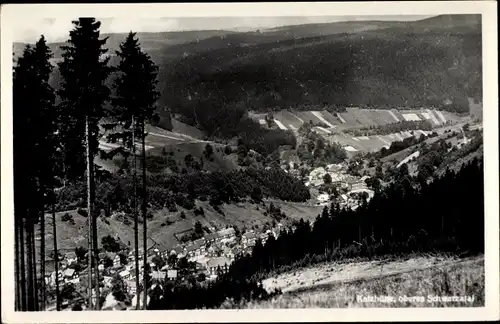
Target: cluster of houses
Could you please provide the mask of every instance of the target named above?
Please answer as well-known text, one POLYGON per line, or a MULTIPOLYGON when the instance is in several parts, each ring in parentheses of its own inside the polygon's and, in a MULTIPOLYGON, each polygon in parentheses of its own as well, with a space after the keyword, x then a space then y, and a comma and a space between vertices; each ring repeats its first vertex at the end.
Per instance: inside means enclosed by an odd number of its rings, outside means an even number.
MULTIPOLYGON (((277 237, 282 226, 280 223, 276 230, 268 230, 262 233, 257 233, 253 230, 248 231, 238 236, 234 228, 230 227, 213 233, 208 234, 203 237, 161 252, 157 249, 154 250, 154 254, 148 257, 152 268, 156 268, 156 265, 152 262, 155 257, 159 256, 166 261, 173 255, 178 259, 185 258, 190 262, 195 263, 197 273, 204 273, 207 278, 215 279, 220 272, 225 273, 238 254, 242 254, 251 253, 258 239, 265 243, 270 235, 277 237)), ((167 261, 165 266, 153 272, 152 279, 174 279, 177 275, 177 271, 170 266, 167 261)))
MULTIPOLYGON (((368 196, 368 200, 372 198, 374 194, 373 190, 369 189, 366 183, 368 176, 358 177, 351 175, 346 172, 347 166, 344 164, 329 164, 326 168, 320 167, 316 168, 309 173, 308 180, 305 185, 309 187, 319 187, 323 185, 325 177, 328 173, 331 179, 331 185, 339 189, 340 194, 337 197, 341 207, 345 207, 356 208, 359 203, 358 194, 365 192, 368 196)), ((317 197, 316 197, 318 205, 327 205, 331 200, 331 195, 321 191, 317 197)))
MULTIPOLYGON (((195 264, 195 267, 189 269, 190 274, 199 275, 203 273, 207 280, 212 280, 222 273, 227 271, 237 255, 244 253, 250 253, 258 240, 266 241, 270 235, 277 237, 282 227, 281 223, 276 229, 258 233, 253 230, 248 231, 240 235, 237 234, 234 228, 227 228, 208 234, 197 240, 162 251, 155 247, 149 254, 146 261, 150 267, 150 274, 154 285, 165 280, 176 280, 180 274, 179 266, 177 261, 185 257, 190 264, 195 264), (164 265, 156 265, 154 261, 158 261, 159 256, 163 261, 164 265), (178 260, 173 263, 169 261, 173 259, 178 260), (172 258, 173 254, 177 257, 172 258)), ((143 252, 139 250, 139 271, 136 270, 134 252, 125 253, 103 252, 99 253, 99 263, 98 267, 104 288, 112 288, 113 277, 117 274, 122 278, 126 285, 129 294, 133 296, 137 293, 136 275, 142 283, 144 268, 143 252)), ((87 286, 87 274, 85 269, 73 264, 83 264, 74 251, 69 251, 59 258, 60 267, 57 276, 54 270, 54 260, 46 260, 46 283, 48 287, 54 287, 57 279, 61 288, 70 283, 76 286, 87 286)))

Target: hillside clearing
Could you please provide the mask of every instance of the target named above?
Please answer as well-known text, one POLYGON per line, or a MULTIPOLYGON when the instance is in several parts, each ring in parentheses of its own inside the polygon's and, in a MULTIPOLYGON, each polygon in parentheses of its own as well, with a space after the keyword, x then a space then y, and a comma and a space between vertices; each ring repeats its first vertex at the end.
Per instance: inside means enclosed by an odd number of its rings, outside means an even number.
POLYGON ((320 278, 324 274, 323 285, 302 282, 301 289, 289 290, 284 294, 267 301, 246 303, 241 308, 333 308, 356 307, 450 307, 484 306, 484 257, 481 256, 463 260, 451 258, 416 258, 403 261, 383 262, 377 261, 345 264, 341 265, 335 264, 321 265, 310 269, 297 271, 296 279, 300 276, 310 276, 316 272, 315 278, 320 278), (452 302, 438 301, 428 296, 464 296, 471 297, 468 301, 452 302), (391 302, 380 300, 373 302, 363 301, 358 297, 391 297, 395 299, 391 302), (417 298, 411 300, 404 300, 404 296, 417 298))
MULTIPOLYGON (((199 221, 205 227, 211 227, 222 228, 228 226, 262 229, 266 224, 270 225, 273 221, 273 217, 263 214, 267 212, 265 205, 246 202, 234 203, 229 205, 225 204, 220 207, 222 213, 216 212, 208 202, 196 201, 196 208, 202 207, 204 211, 204 216, 194 215, 194 210, 188 210, 178 207, 178 211, 170 212, 166 209, 157 210, 153 212, 153 218, 148 221, 149 248, 170 249, 179 243, 174 234, 190 230, 194 227, 194 222, 199 221), (187 218, 183 219, 179 216, 183 210, 187 218)), ((87 218, 74 211, 60 212, 56 213, 57 227, 58 248, 62 250, 73 250, 76 246, 87 246, 87 218), (74 223, 62 220, 62 216, 67 213, 72 216, 74 223)), ((131 217, 126 221, 122 216, 112 216, 110 217, 99 217, 97 223, 99 237, 109 235, 117 237, 123 244, 127 245, 134 240, 133 226, 131 217)), ((280 222, 284 223, 302 218, 306 220, 314 220, 324 207, 304 204, 273 200, 274 204, 282 209, 288 217, 280 222)), ((46 250, 50 252, 53 248, 52 233, 52 216, 47 213, 46 218, 51 227, 46 229, 46 250)))

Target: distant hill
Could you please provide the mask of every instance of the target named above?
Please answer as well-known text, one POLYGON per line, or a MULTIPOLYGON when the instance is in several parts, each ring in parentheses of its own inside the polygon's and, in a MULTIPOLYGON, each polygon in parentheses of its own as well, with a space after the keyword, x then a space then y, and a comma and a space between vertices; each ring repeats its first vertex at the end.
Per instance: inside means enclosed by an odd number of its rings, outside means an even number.
MULTIPOLYGON (((481 26, 479 16, 440 16, 410 23, 392 22, 367 23, 364 31, 351 32, 357 28, 362 28, 365 22, 352 22, 318 25, 285 27, 267 32, 230 35, 219 43, 232 44, 217 46, 214 38, 207 39, 193 47, 218 48, 203 51, 175 60, 165 59, 162 69, 163 103, 181 111, 186 104, 190 95, 195 95, 199 98, 220 98, 221 104, 243 103, 248 109, 267 110, 272 107, 289 108, 305 104, 327 107, 363 106, 380 108, 432 106, 453 111, 468 112, 468 97, 481 101, 482 93, 482 77, 481 26), (303 38, 294 37, 300 32, 311 35, 315 29, 317 35, 303 38)), ((187 52, 192 44, 183 44, 187 52)))
MULTIPOLYGON (((216 36, 221 36, 229 34, 236 33, 235 31, 219 30, 202 30, 198 31, 159 32, 138 32, 137 36, 144 51, 154 55, 156 51, 165 49, 167 47, 197 41, 216 36)), ((119 45, 124 41, 128 33, 103 33, 100 38, 108 37, 106 44, 110 54, 114 54, 115 51, 119 49, 119 45)), ((61 46, 68 45, 64 42, 49 43, 48 45, 54 55, 54 59, 60 59, 62 56, 61 46)), ((17 58, 27 44, 18 42, 13 44, 14 58, 17 58)), ((68 39, 69 37, 69 29, 68 31, 68 39)))

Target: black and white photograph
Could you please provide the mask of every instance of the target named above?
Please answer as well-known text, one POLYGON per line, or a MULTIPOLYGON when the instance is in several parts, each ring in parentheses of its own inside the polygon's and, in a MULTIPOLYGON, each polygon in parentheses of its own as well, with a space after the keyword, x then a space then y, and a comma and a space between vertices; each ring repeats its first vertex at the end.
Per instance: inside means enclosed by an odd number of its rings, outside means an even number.
MULTIPOLYGON (((151 4, 140 7, 81 5, 81 10, 63 5, 8 5, 2 8, 2 319, 9 323, 36 321, 42 313, 47 322, 80 322, 91 314, 99 321, 174 321, 169 311, 196 311, 196 321, 220 321, 227 313, 238 322, 252 318, 229 310, 271 314, 277 309, 342 310, 351 314, 371 310, 381 319, 395 309, 405 309, 416 314, 446 309, 449 317, 470 311, 489 319, 499 317, 498 226, 498 124, 496 2, 480 2, 440 2, 434 7, 410 2, 383 12, 394 3, 365 3, 372 11, 350 4, 323 3, 313 14, 314 3, 277 3, 275 9, 267 11, 271 3, 231 4, 200 4, 196 13, 178 14, 196 9, 196 5, 151 4), (207 317, 199 311, 220 310, 207 317), (95 311, 128 311, 103 314, 95 311)), ((272 318, 298 319, 280 312, 272 318)))

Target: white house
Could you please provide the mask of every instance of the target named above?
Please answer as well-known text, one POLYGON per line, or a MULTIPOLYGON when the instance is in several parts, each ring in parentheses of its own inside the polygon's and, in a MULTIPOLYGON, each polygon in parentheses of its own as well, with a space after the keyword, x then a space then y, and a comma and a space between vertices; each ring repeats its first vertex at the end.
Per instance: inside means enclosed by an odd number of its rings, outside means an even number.
POLYGON ((128 270, 124 270, 120 272, 119 275, 122 279, 126 280, 130 278, 130 272, 128 270))
POLYGON ((121 267, 121 260, 119 255, 117 253, 113 259, 113 266, 114 268, 118 268, 121 267))
POLYGON ((68 266, 69 265, 73 263, 75 263, 79 260, 77 260, 77 256, 75 252, 68 252, 69 253, 66 253, 64 258, 66 261, 68 266))
POLYGON ((329 201, 330 200, 330 196, 327 194, 321 194, 319 195, 318 195, 317 199, 318 203, 325 203, 329 201))
MULTIPOLYGON (((61 269, 60 271, 59 269, 57 279, 59 283, 65 282, 64 281, 64 273, 61 269)), ((50 283, 51 285, 55 285, 56 281, 56 273, 57 272, 53 271, 50 277, 50 283)))

